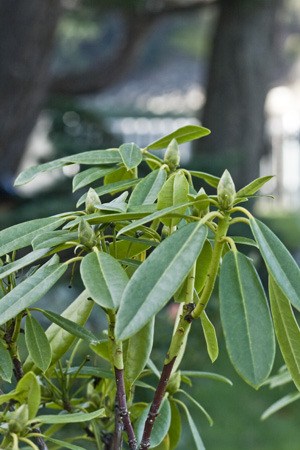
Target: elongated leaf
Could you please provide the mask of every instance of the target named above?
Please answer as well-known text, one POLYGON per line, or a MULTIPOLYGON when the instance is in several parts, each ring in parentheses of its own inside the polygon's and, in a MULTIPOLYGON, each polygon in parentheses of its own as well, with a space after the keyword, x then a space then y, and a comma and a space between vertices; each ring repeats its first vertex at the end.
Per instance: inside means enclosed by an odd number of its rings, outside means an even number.
POLYGON ((209 319, 205 311, 203 311, 200 317, 203 330, 207 348, 208 353, 211 360, 213 362, 217 359, 219 352, 218 342, 216 332, 214 327, 212 323, 209 319))
MULTIPOLYGON (((188 199, 189 184, 183 172, 182 171, 178 171, 167 180, 159 192, 157 206, 158 210, 160 210, 173 206, 186 203, 188 199)), ((159 220, 165 225, 171 228, 179 223, 181 219, 180 217, 172 218, 163 217, 159 220)), ((186 207, 177 210, 178 214, 185 214, 186 207)))
POLYGON ((266 183, 274 177, 272 176, 264 176, 254 180, 250 183, 241 189, 236 193, 236 197, 245 197, 253 195, 266 183))
POLYGON ((183 370, 180 375, 193 378, 208 379, 215 381, 223 382, 232 386, 232 381, 227 378, 221 375, 215 373, 199 371, 191 371, 183 370))
POLYGON ((39 423, 48 424, 59 424, 76 423, 88 421, 92 420, 92 419, 105 417, 105 410, 106 409, 102 408, 95 411, 89 413, 85 412, 67 414, 43 415, 37 416, 35 420, 39 423))
POLYGON ((44 296, 59 279, 63 275, 67 268, 67 264, 55 264, 53 265, 45 266, 45 265, 40 268, 31 276, 15 287, 14 289, 1 299, 0 306, 0 325, 1 325, 17 315, 44 296))
POLYGON ((121 300, 116 322, 116 336, 123 340, 130 337, 142 328, 168 301, 176 291, 190 270, 201 250, 207 235, 207 228, 199 223, 190 223, 180 229, 162 242, 138 268, 128 283, 121 300))
POLYGON ((93 333, 82 326, 51 311, 44 310, 40 310, 45 317, 71 334, 90 343, 94 344, 98 342, 99 340, 93 333))
POLYGON ((80 268, 81 275, 84 285, 89 291, 94 301, 103 307, 112 309, 118 307, 120 303, 122 295, 127 284, 128 278, 126 273, 118 261, 108 254, 100 252, 91 252, 83 258, 80 268))
POLYGON ((282 291, 273 279, 270 276, 269 283, 269 288, 271 307, 275 330, 280 349, 288 369, 297 388, 300 390, 300 330, 289 301, 282 291))
POLYGON ((136 171, 134 170, 129 170, 122 164, 117 166, 119 167, 113 172, 109 174, 107 174, 104 178, 103 183, 104 187, 106 185, 117 183, 115 182, 127 181, 138 178, 136 176, 136 171))
POLYGON ((57 230, 57 231, 38 233, 36 237, 32 240, 32 246, 34 250, 38 250, 42 249, 49 248, 72 241, 78 240, 78 232, 71 232, 63 230, 57 230))
POLYGON ((132 143, 124 143, 126 144, 122 144, 119 148, 119 151, 123 162, 125 166, 126 166, 128 170, 132 169, 136 167, 141 163, 142 159, 142 154, 141 150, 136 144, 132 143))
POLYGON ((105 150, 94 150, 76 154, 71 156, 65 157, 43 164, 28 168, 19 175, 15 181, 15 185, 18 186, 25 184, 31 181, 40 173, 53 170, 64 166, 72 163, 92 165, 98 165, 113 164, 121 162, 121 157, 119 153, 118 149, 109 149, 105 150))
POLYGON ((208 421, 211 427, 213 424, 213 420, 212 418, 206 410, 206 409, 190 395, 185 391, 181 389, 180 389, 176 392, 180 392, 181 393, 189 399, 204 415, 208 421))
POLYGON ((102 339, 96 344, 91 344, 90 347, 92 351, 102 358, 110 362, 111 360, 110 356, 108 343, 108 339, 102 339))
POLYGON ((300 270, 295 261, 281 241, 278 238, 268 227, 257 219, 251 218, 250 223, 252 231, 266 265, 269 273, 292 304, 296 308, 300 311, 300 270))
POLYGON ((85 366, 81 368, 77 367, 73 367, 66 370, 66 373, 71 375, 74 374, 78 374, 77 376, 81 378, 87 377, 88 378, 92 377, 105 378, 113 379, 114 378, 114 374, 113 373, 106 370, 103 370, 97 367, 89 366, 85 366))
MULTIPOLYGON (((110 247, 110 254, 116 258, 120 260, 123 260, 127 258, 131 258, 134 256, 138 255, 149 248, 150 248, 150 240, 149 243, 138 242, 137 238, 137 242, 123 241, 118 241, 115 243, 111 243, 109 247, 110 247)), ((157 241, 153 241, 153 245, 157 244, 157 241)))
POLYGON ((176 399, 176 403, 177 403, 181 406, 185 413, 188 420, 188 421, 196 447, 197 450, 205 450, 205 448, 202 440, 198 431, 198 427, 196 426, 192 417, 190 414, 188 409, 184 403, 176 399))
POLYGON ((33 238, 36 236, 37 232, 41 233, 40 232, 53 230, 61 226, 66 220, 65 218, 53 217, 47 217, 49 218, 36 219, 18 224, 5 229, 0 232, 0 256, 30 245, 33 238))
MULTIPOLYGON (((128 180, 120 181, 102 186, 100 188, 96 188, 95 191, 97 195, 101 196, 107 194, 116 194, 116 193, 124 191, 136 185, 140 180, 138 179, 130 179, 128 180)), ((87 194, 83 194, 85 195, 81 196, 76 205, 78 207, 82 205, 85 202, 87 194)))
POLYGON ((264 412, 261 417, 262 420, 264 420, 270 417, 270 416, 294 402, 300 399, 300 392, 296 392, 290 393, 285 396, 273 404, 266 410, 264 412))
MULTIPOLYGON (((168 207, 161 210, 155 212, 151 214, 145 215, 146 216, 137 220, 136 220, 130 224, 121 229, 118 233, 118 235, 124 234, 131 230, 135 229, 144 224, 161 218, 165 216, 174 217, 176 217, 178 210, 182 210, 184 206, 185 209, 193 204, 191 203, 193 202, 187 202, 187 203, 179 205, 168 207)), ((129 214, 133 214, 128 212, 128 217, 130 217, 129 214)))
POLYGON ((270 373, 273 364, 275 352, 275 343, 272 323, 266 297, 258 275, 250 259, 238 252, 230 252, 225 255, 221 268, 220 277, 220 308, 222 324, 227 348, 232 364, 240 375, 246 382, 255 387, 259 387, 270 373))
POLYGON ((84 187, 105 176, 115 171, 117 167, 118 166, 114 166, 112 167, 92 167, 90 168, 80 172, 74 176, 72 186, 73 184, 73 192, 77 191, 79 189, 84 187))
POLYGON ((4 342, 0 341, 0 378, 4 381, 10 382, 11 380, 12 375, 13 371, 13 366, 11 357, 6 347, 3 343, 4 342))
POLYGON ((69 443, 70 442, 63 441, 49 437, 50 436, 42 436, 46 439, 45 440, 60 446, 59 448, 63 449, 78 450, 86 450, 86 449, 80 446, 69 443))
POLYGON ((25 325, 25 336, 26 344, 29 354, 36 366, 44 372, 47 370, 51 362, 52 357, 50 345, 43 329, 39 322, 31 315, 27 315, 25 325))
POLYGON ((191 175, 197 178, 203 179, 206 183, 213 187, 217 188, 220 180, 220 177, 217 177, 204 172, 196 171, 189 171, 191 175))
POLYGON ((169 434, 170 448, 170 450, 172 450, 176 449, 180 439, 181 435, 181 418, 180 413, 176 404, 174 401, 170 400, 171 414, 171 422, 168 434, 169 434))
POLYGON ((148 360, 152 350, 154 333, 154 318, 152 318, 141 330, 129 339, 127 347, 126 356, 126 360, 124 361, 125 369, 125 376, 129 383, 133 384, 140 374, 144 368, 148 360))
POLYGON ((189 126, 184 126, 169 134, 165 136, 160 139, 153 142, 147 146, 147 150, 159 150, 167 147, 172 140, 176 139, 177 143, 180 144, 194 140, 210 134, 210 130, 206 128, 194 125, 187 125, 189 126))
POLYGON ((108 203, 94 203, 94 207, 100 210, 105 211, 109 211, 126 212, 127 208, 127 203, 124 201, 127 199, 128 195, 128 191, 126 191, 119 196, 108 203))
POLYGON ((255 240, 241 236, 230 236, 231 240, 232 238, 236 244, 238 244, 250 246, 258 248, 258 246, 255 240))
MULTIPOLYGON (((75 341, 76 337, 63 329, 58 325, 53 323, 46 331, 46 335, 50 344, 52 356, 51 366, 57 362, 68 350, 75 341)), ((74 322, 80 325, 84 325, 86 322, 92 310, 94 303, 93 301, 88 300, 90 294, 86 291, 83 291, 63 312, 61 316, 74 322)), ((31 370, 36 371, 37 369, 30 357, 28 357, 25 362, 23 368, 25 372, 31 370)))
POLYGON ((29 253, 23 257, 14 261, 14 262, 8 264, 0 267, 0 279, 2 279, 6 277, 12 273, 16 272, 21 269, 31 264, 41 258, 48 252, 48 248, 44 248, 43 250, 39 250, 35 251, 29 253))
POLYGON ((27 403, 28 405, 29 419, 33 419, 36 415, 40 406, 41 398, 41 392, 40 385, 37 378, 33 372, 28 372, 21 378, 16 387, 15 391, 17 396, 16 397, 19 403, 22 404, 27 403))
POLYGON ((149 174, 138 183, 133 190, 128 203, 128 207, 138 206, 142 205, 153 204, 156 200, 159 193, 167 177, 167 172, 163 169, 159 169, 154 171, 149 174))
MULTIPOLYGON (((163 401, 159 410, 159 414, 156 418, 151 435, 151 448, 158 446, 162 441, 167 434, 170 426, 171 420, 171 412, 170 403, 166 397, 163 401)), ((136 433, 137 441, 140 442, 142 438, 144 427, 145 421, 150 409, 150 404, 141 414, 136 424, 136 433)))

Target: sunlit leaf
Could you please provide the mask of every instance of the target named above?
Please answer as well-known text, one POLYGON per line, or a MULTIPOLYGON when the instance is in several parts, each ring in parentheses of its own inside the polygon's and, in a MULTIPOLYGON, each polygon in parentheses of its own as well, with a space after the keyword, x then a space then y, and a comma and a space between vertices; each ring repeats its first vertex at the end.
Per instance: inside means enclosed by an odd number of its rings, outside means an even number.
POLYGON ((153 204, 156 200, 159 193, 167 177, 167 172, 163 169, 158 169, 150 173, 137 184, 133 190, 128 203, 128 207, 138 206, 142 205, 153 204))
POLYGON ((205 311, 205 309, 201 314, 200 318, 203 330, 207 348, 208 353, 211 360, 213 362, 217 359, 219 352, 218 342, 216 332, 214 327, 212 323, 209 319, 205 311))
POLYGON ((142 159, 142 154, 141 150, 136 144, 132 143, 124 143, 126 144, 122 144, 119 148, 119 151, 123 162, 125 166, 126 166, 128 170, 132 169, 136 167, 141 163, 142 159))
POLYGON ((255 387, 259 387, 268 376, 272 368, 275 352, 275 344, 273 328, 266 297, 259 277, 250 259, 238 252, 230 252, 225 255, 220 272, 220 308, 222 324, 227 348, 232 364, 240 375, 247 382, 255 387))
POLYGON ((189 126, 184 126, 169 134, 153 142, 147 146, 147 150, 159 150, 167 147, 172 140, 176 139, 178 144, 180 144, 194 140, 210 134, 210 130, 206 128, 194 125, 187 125, 189 126))
POLYGON ((253 195, 266 183, 274 177, 272 176, 264 176, 254 180, 250 183, 241 189, 237 191, 236 195, 237 199, 239 197, 245 197, 253 195))
POLYGON ((169 300, 187 275, 201 250, 207 235, 207 228, 198 222, 191 223, 183 227, 164 240, 139 267, 135 272, 127 285, 121 300, 116 322, 116 337, 123 340, 128 338, 134 334, 144 326, 169 300))
POLYGON ((77 191, 79 189, 88 185, 110 173, 114 172, 116 170, 117 166, 109 167, 104 167, 92 167, 83 171, 80 172, 74 176, 73 181, 73 192, 77 191))
MULTIPOLYGON (((158 199, 157 206, 158 210, 162 210, 169 207, 178 205, 186 203, 188 200, 189 184, 183 172, 179 171, 174 174, 165 182, 160 191, 158 195, 158 199)), ((175 217, 171 218, 163 217, 159 220, 165 225, 171 228, 179 223, 181 219, 180 217, 175 217)), ((185 214, 186 207, 184 206, 176 211, 179 214, 185 214)))

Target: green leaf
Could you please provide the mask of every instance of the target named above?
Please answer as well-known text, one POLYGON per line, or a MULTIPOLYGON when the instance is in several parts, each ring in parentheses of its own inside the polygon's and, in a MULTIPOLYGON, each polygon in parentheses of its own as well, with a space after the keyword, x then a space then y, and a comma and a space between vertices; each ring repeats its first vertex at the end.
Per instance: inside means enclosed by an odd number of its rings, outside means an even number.
POLYGON ((80 172, 74 176, 73 181, 73 192, 77 191, 77 190, 82 188, 107 175, 108 174, 112 173, 116 170, 118 166, 108 167, 103 167, 99 166, 101 167, 92 167, 83 171, 80 172))
POLYGON ((137 242, 132 242, 125 240, 110 243, 109 247, 110 249, 110 254, 116 258, 116 259, 123 260, 127 258, 131 258, 138 255, 146 250, 151 247, 150 243, 153 245, 157 244, 157 241, 149 241, 149 243, 139 242, 137 238, 137 242))
POLYGON ((252 239, 241 236, 230 236, 231 239, 237 244, 251 246, 258 248, 257 242, 252 239))
POLYGON ((294 402, 300 399, 300 392, 296 392, 290 393, 285 396, 273 404, 266 410, 264 412, 261 417, 262 420, 264 420, 270 417, 270 416, 294 402))
POLYGON ((26 316, 25 329, 25 336, 26 344, 29 354, 36 366, 44 372, 47 370, 51 362, 52 355, 51 352, 51 348, 47 338, 43 329, 39 322, 30 314, 26 316))
POLYGON ((152 318, 142 329, 130 338, 127 345, 126 358, 124 362, 125 368, 125 377, 131 385, 133 384, 140 374, 144 368, 149 358, 150 354, 152 350, 154 333, 154 318, 152 318))
POLYGON ((176 139, 178 144, 180 144, 194 140, 210 134, 210 130, 206 128, 194 125, 189 125, 180 128, 173 132, 153 142, 147 146, 147 150, 159 150, 167 147, 172 140, 176 139))
MULTIPOLYGON (((159 413, 155 420, 151 435, 151 443, 150 448, 158 446, 162 441, 167 434, 170 426, 171 420, 171 411, 170 404, 167 398, 165 398, 160 406, 159 413)), ((150 409, 150 404, 141 414, 136 424, 136 433, 137 441, 140 442, 143 434, 144 426, 146 420, 150 409)))
POLYGON ((108 203, 94 203, 94 207, 99 210, 102 211, 109 211, 126 212, 127 208, 127 203, 124 201, 127 199, 128 195, 128 191, 126 191, 119 196, 108 203))
POLYGON ((227 378, 221 375, 215 373, 199 371, 190 371, 182 370, 180 375, 193 378, 208 379, 215 381, 223 382, 232 386, 233 383, 227 378))
POLYGON ((128 281, 128 278, 126 273, 118 261, 110 255, 102 252, 94 251, 85 256, 81 262, 80 271, 83 282, 85 286, 89 291, 94 301, 103 307, 112 309, 118 307, 123 293, 128 281))
POLYGON ((197 450, 205 450, 205 448, 199 433, 198 430, 197 426, 195 424, 191 415, 190 414, 188 409, 184 403, 176 399, 176 403, 178 403, 183 409, 187 417, 188 421, 196 447, 197 450))
POLYGON ((288 369, 297 388, 300 390, 300 330, 292 309, 289 301, 272 277, 269 278, 269 288, 271 308, 277 340, 283 357, 288 369))
POLYGON ((243 379, 255 388, 259 387, 268 376, 272 368, 275 352, 275 344, 273 328, 267 301, 260 279, 250 259, 238 252, 230 252, 225 255, 220 272, 220 308, 222 324, 227 348, 231 361, 236 370, 243 379))
POLYGON ((179 392, 186 396, 204 415, 208 421, 211 427, 213 424, 213 420, 211 417, 202 405, 201 405, 191 396, 185 391, 181 389, 180 389, 176 392, 179 392))
POLYGON ((0 256, 4 255, 18 249, 29 246, 34 237, 39 233, 45 231, 50 231, 55 229, 59 227, 65 223, 66 219, 57 217, 50 217, 46 218, 40 219, 35 219, 30 221, 21 223, 10 227, 0 231, 0 256))
POLYGON ((116 321, 116 336, 122 340, 129 338, 144 326, 170 299, 187 275, 201 250, 207 235, 207 228, 199 223, 191 223, 181 228, 162 242, 139 267, 135 272, 127 285, 122 297, 116 321))
POLYGON ((208 353, 211 360, 213 362, 217 359, 219 352, 218 342, 216 332, 214 327, 212 323, 209 319, 205 311, 203 311, 200 317, 203 330, 207 348, 208 353))
POLYGON ((4 342, 0 341, 0 378, 4 381, 11 382, 12 375, 13 371, 13 366, 11 357, 6 347, 3 343, 4 342))
POLYGON ((272 176, 264 176, 254 180, 250 183, 241 189, 236 193, 236 197, 247 197, 253 195, 266 183, 274 177, 272 176))
MULTIPOLYGON (((124 191, 136 185, 140 180, 138 179, 130 179, 128 180, 120 181, 96 188, 95 191, 99 197, 100 196, 107 194, 116 194, 116 193, 124 191)), ((86 193, 82 196, 81 196, 76 205, 77 207, 81 206, 84 203, 86 199, 87 193, 86 193)))
POLYGON ((11 291, 1 299, 0 306, 0 326, 17 315, 44 296, 50 289, 63 275, 67 268, 67 264, 55 264, 50 266, 45 265, 39 268, 33 275, 26 279, 18 285, 11 291))
MULTIPOLYGON (((162 210, 168 207, 174 206, 186 203, 188 199, 189 184, 183 172, 179 171, 174 174, 165 182, 158 195, 158 199, 157 206, 158 210, 162 210)), ((171 218, 164 217, 160 219, 163 224, 171 228, 175 226, 181 221, 181 217, 171 218)), ((184 214, 186 210, 185 206, 177 210, 177 214, 184 214)))
POLYGON ((39 408, 40 407, 41 397, 40 385, 35 374, 32 372, 28 372, 21 378, 17 385, 15 390, 19 404, 26 403, 28 404, 29 419, 33 419, 35 418, 39 408))
POLYGON ((44 310, 40 310, 41 313, 52 322, 59 326, 69 333, 73 335, 90 343, 94 344, 98 342, 99 340, 93 333, 82 326, 51 311, 44 310))
POLYGON ((141 163, 142 159, 142 154, 141 150, 137 145, 132 142, 133 143, 127 143, 123 144, 119 147, 119 151, 123 162, 126 167, 128 170, 132 169, 136 167, 141 163))
POLYGON ((63 441, 49 437, 50 436, 43 436, 45 440, 60 446, 59 448, 63 449, 78 450, 85 450, 87 449, 80 446, 76 445, 75 445, 65 441, 63 441))
POLYGON ((128 203, 128 207, 138 206, 143 205, 152 204, 155 202, 160 191, 167 178, 167 172, 163 169, 159 169, 150 173, 137 184, 133 190, 128 203))
POLYGON ((251 218, 250 223, 252 231, 266 265, 269 273, 292 304, 300 311, 300 271, 294 259, 280 240, 268 227, 257 219, 251 218))
MULTIPOLYGON (((57 362, 68 350, 75 341, 76 337, 63 329, 58 325, 53 323, 46 331, 46 335, 50 344, 52 356, 51 366, 57 362)), ((88 300, 90 294, 86 291, 83 291, 65 310, 61 315, 61 317, 68 319, 78 324, 83 326, 86 322, 92 310, 94 303, 93 301, 88 300)), ((27 358, 23 366, 25 373, 29 370, 37 370, 31 358, 27 358)))
POLYGON ((99 341, 95 344, 90 344, 90 346, 91 350, 103 359, 104 359, 110 362, 111 361, 109 349, 108 344, 108 339, 103 339, 99 341))
POLYGON ((84 412, 65 414, 45 415, 37 416, 35 420, 31 420, 31 422, 36 422, 46 424, 62 424, 86 422, 96 418, 101 418, 105 417, 105 408, 101 408, 97 410, 89 413, 88 412, 84 412))
POLYGON ((89 366, 85 366, 80 368, 78 367, 72 367, 68 369, 67 369, 66 373, 71 375, 76 373, 76 377, 87 377, 89 378, 94 377, 103 378, 114 379, 114 375, 113 373, 106 370, 103 370, 97 367, 89 366))
POLYGON ((46 163, 29 168, 22 172, 17 178, 15 182, 15 186, 19 186, 27 183, 34 179, 38 174, 55 169, 57 169, 69 164, 78 163, 76 164, 98 165, 115 164, 121 161, 121 157, 119 153, 118 149, 112 148, 114 149, 100 150, 94 150, 76 154, 71 156, 65 157, 46 163))
POLYGON ((78 232, 71 232, 63 230, 59 230, 55 231, 47 232, 43 233, 39 233, 32 241, 32 246, 34 250, 38 250, 42 249, 49 248, 71 241, 76 241, 78 238, 78 232))
POLYGON ((171 414, 171 422, 168 434, 169 434, 169 439, 170 443, 169 450, 173 450, 176 449, 180 439, 181 435, 181 418, 180 413, 176 404, 174 401, 170 400, 171 414))
POLYGON ((47 253, 49 249, 42 249, 44 250, 39 250, 31 252, 26 255, 25 256, 10 263, 2 266, 0 268, 0 279, 2 279, 6 277, 12 273, 16 272, 25 267, 31 264, 41 258, 47 253))
POLYGON ((204 172, 196 171, 189 171, 192 176, 198 178, 202 179, 208 184, 213 187, 217 188, 220 180, 220 177, 217 177, 204 172))

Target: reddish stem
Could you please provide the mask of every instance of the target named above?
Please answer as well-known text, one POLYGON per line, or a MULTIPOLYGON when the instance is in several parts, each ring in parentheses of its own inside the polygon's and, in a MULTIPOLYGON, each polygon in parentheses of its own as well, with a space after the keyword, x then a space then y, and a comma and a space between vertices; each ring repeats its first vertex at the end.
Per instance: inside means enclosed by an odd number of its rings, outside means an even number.
POLYGON ((164 365, 159 382, 157 386, 151 406, 145 423, 143 435, 142 440, 140 446, 140 450, 145 450, 149 449, 150 445, 150 438, 154 423, 158 414, 159 409, 165 394, 166 390, 171 374, 176 358, 175 356, 168 364, 164 365))

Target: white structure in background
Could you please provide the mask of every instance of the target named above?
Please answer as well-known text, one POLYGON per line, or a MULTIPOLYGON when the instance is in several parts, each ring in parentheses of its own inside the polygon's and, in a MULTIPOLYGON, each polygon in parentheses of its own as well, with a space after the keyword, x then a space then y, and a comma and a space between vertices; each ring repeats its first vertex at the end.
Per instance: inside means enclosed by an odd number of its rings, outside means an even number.
POLYGON ((261 159, 261 175, 274 174, 273 182, 268 182, 262 192, 266 194, 274 194, 276 198, 272 201, 264 198, 259 202, 259 207, 274 209, 279 207, 286 210, 296 210, 300 208, 300 108, 299 99, 294 90, 286 86, 273 88, 269 93, 266 102, 266 110, 267 116, 266 131, 271 143, 272 152, 261 159))

